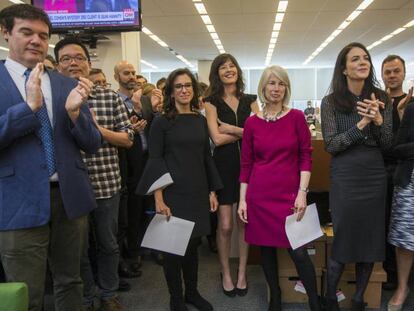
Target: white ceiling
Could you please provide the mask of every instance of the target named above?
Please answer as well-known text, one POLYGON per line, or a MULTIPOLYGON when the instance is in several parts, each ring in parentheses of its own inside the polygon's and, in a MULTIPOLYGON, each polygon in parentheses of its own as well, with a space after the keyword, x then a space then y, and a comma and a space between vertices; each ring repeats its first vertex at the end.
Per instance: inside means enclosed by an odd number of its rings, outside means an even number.
MULTIPOLYGON (((276 11, 279 0, 202 0, 217 31, 226 52, 233 54, 244 68, 262 68, 264 64, 276 11)), ((306 58, 329 36, 352 11, 356 9, 363 0, 290 0, 287 9, 271 63, 289 67, 301 67, 306 58)), ((172 48, 196 65, 198 60, 211 60, 217 55, 218 51, 191 0, 142 0, 143 24, 172 48)), ((350 41, 359 41, 367 46, 414 19, 414 0, 376 0, 341 33, 313 60, 309 63, 307 67, 333 67, 338 51, 350 41)), ((414 27, 412 27, 371 50, 374 61, 379 62, 390 53, 400 54, 409 63, 414 62, 414 27)), ((184 65, 183 63, 144 34, 141 34, 141 52, 142 58, 157 66, 161 70, 170 70, 184 65)), ((0 0, 0 8, 12 4, 7 0, 0 0)), ((148 66, 142 65, 142 70, 149 70, 148 66)), ((0 45, 5 46, 4 41, 0 41, 0 45)))
MULTIPOLYGON (((205 6, 218 33, 226 51, 234 55, 245 68, 263 67, 278 4, 278 0, 203 0, 205 6)), ((290 0, 287 9, 273 57, 271 62, 288 67, 300 67, 305 60, 340 24, 363 0, 290 0)), ((191 0, 142 0, 143 24, 175 50, 191 61, 201 59, 213 59, 218 52, 191 0)), ((316 57, 308 66, 333 66, 336 56, 341 48, 351 41, 359 41, 368 45, 379 39, 414 19, 414 0, 375 0, 363 13, 316 57)), ((408 62, 414 61, 414 26, 372 50, 373 57, 379 59, 390 53, 397 53, 406 58, 408 62)), ((145 35, 142 35, 142 58, 162 68, 175 68, 182 65, 181 61, 176 61, 172 55, 161 55, 159 46, 145 35)))

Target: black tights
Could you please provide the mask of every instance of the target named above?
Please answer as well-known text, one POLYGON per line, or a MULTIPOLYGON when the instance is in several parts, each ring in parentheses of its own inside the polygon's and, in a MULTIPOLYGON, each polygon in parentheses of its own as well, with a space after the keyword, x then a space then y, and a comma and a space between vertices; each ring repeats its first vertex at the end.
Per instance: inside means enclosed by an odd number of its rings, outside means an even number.
MULTIPOLYGON (((315 270, 305 247, 300 248, 295 250, 287 249, 296 267, 299 276, 306 290, 309 300, 309 305, 312 311, 320 310, 319 299, 317 291, 317 286, 315 270)), ((279 281, 277 255, 277 249, 273 247, 268 247, 262 246, 261 251, 262 265, 266 280, 269 286, 272 301, 281 299, 279 281)))
POLYGON ((182 272, 184 280, 186 295, 190 295, 195 292, 197 292, 198 274, 198 253, 197 249, 200 243, 200 238, 190 239, 185 255, 181 256, 168 253, 164 253, 163 267, 165 276, 170 294, 173 299, 183 299, 183 290, 181 272, 182 272))
MULTIPOLYGON (((356 291, 353 297, 353 300, 359 302, 363 302, 363 297, 369 281, 373 269, 374 263, 356 263, 355 267, 356 273, 356 291)), ((327 298, 332 299, 336 299, 336 290, 345 266, 343 263, 340 263, 331 258, 328 260, 327 281, 327 298)))

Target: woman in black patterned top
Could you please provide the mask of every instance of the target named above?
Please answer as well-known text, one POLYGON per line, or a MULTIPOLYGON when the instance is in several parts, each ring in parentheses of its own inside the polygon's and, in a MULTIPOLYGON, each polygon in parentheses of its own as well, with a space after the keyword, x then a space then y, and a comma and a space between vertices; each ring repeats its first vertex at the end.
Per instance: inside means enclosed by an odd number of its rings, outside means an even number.
POLYGON ((243 129, 245 121, 250 115, 252 111, 257 113, 258 109, 255 95, 244 94, 244 86, 242 71, 235 58, 229 54, 221 54, 215 58, 212 64, 209 77, 210 85, 207 91, 208 95, 205 99, 206 116, 211 138, 215 145, 213 158, 225 187, 217 192, 219 204, 218 212, 217 246, 222 272, 222 290, 228 296, 233 297, 237 294, 243 297, 247 292, 246 269, 248 250, 248 246, 244 239, 244 225, 238 218, 237 223, 238 227, 239 255, 238 275, 235 287, 233 283, 230 272, 229 258, 231 237, 233 229, 233 210, 236 206, 239 199, 240 152, 243 129))
POLYGON ((392 143, 392 105, 386 93, 378 88, 370 55, 366 48, 361 43, 351 43, 342 49, 337 58, 331 85, 330 94, 323 99, 321 107, 322 129, 326 150, 332 154, 331 171, 330 207, 333 221, 334 237, 331 257, 328 262, 327 306, 329 311, 339 310, 336 294, 336 288, 346 263, 356 263, 356 291, 352 300, 352 311, 364 310, 363 296, 371 274, 374 262, 383 261, 385 254, 385 210, 386 176, 381 150, 390 148, 392 143))

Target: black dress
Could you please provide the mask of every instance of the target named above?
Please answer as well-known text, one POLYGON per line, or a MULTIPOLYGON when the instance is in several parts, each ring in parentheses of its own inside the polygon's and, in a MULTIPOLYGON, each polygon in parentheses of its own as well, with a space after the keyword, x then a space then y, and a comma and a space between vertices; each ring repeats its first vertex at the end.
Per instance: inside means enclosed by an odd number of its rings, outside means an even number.
MULTIPOLYGON (((213 154, 213 157, 221 178, 223 182, 224 188, 217 192, 218 196, 219 205, 232 204, 238 202, 239 198, 239 192, 240 160, 241 140, 220 146, 215 147, 213 154)), ((232 125, 243 128, 246 120, 251 115, 251 104, 256 100, 257 96, 255 95, 244 94, 240 98, 236 114, 222 98, 216 99, 208 96, 205 100, 216 107, 218 119, 223 122, 232 125)))
MULTIPOLYGON (((334 239, 332 249, 332 258, 340 263, 363 262, 376 262, 384 260, 385 252, 385 213, 386 173, 382 156, 381 149, 391 148, 392 143, 392 107, 390 101, 385 98, 381 101, 386 102, 386 107, 382 112, 384 121, 382 126, 377 126, 372 123, 360 131, 356 125, 361 119, 355 107, 351 112, 347 113, 336 110, 331 101, 331 97, 327 96, 322 101, 321 107, 322 129, 326 150, 332 154, 330 175, 331 183, 329 199, 334 232, 334 239)), ((355 97, 355 102, 363 99, 355 97)))
POLYGON ((151 126, 149 141, 149 158, 136 191, 141 194, 151 194, 155 189, 163 188, 163 197, 166 205, 171 209, 172 215, 181 218, 195 222, 192 238, 210 234, 210 214, 209 191, 215 191, 223 186, 211 156, 206 119, 202 115, 190 114, 179 114, 173 119, 168 119, 164 116, 159 116, 155 118, 151 126))

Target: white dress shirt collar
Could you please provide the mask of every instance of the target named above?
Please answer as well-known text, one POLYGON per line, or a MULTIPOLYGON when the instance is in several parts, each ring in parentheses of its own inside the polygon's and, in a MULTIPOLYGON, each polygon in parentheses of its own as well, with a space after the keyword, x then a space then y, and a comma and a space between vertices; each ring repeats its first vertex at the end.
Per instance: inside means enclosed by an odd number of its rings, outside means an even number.
POLYGON ((28 68, 23 65, 20 63, 14 60, 9 57, 7 57, 5 62, 5 66, 10 70, 11 70, 20 76, 22 76, 23 77, 25 72, 28 68))

